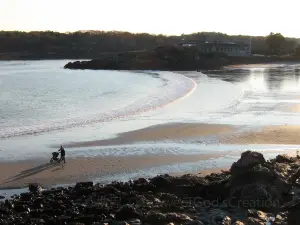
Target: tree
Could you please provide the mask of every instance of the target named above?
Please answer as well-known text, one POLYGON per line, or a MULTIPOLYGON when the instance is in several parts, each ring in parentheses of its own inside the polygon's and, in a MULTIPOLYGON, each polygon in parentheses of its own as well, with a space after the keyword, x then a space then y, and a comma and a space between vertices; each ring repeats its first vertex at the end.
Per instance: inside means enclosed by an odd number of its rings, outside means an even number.
POLYGON ((295 51, 295 55, 298 56, 300 56, 300 46, 298 46, 295 51))
POLYGON ((267 50, 268 48, 268 53, 274 55, 279 55, 283 53, 283 48, 286 41, 285 37, 280 33, 273 33, 271 32, 266 38, 267 50))

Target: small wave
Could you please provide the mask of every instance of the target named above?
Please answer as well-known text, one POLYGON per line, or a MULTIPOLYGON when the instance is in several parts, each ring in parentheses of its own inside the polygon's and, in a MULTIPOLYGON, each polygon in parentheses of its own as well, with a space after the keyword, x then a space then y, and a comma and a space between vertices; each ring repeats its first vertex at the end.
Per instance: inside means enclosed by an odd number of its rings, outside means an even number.
POLYGON ((189 95, 196 89, 197 85, 195 81, 183 75, 177 73, 169 72, 160 72, 159 74, 162 79, 168 81, 166 85, 153 94, 148 96, 133 103, 121 109, 110 111, 106 113, 102 113, 98 114, 92 118, 71 118, 64 120, 58 120, 38 125, 19 127, 8 128, 1 130, 0 128, 0 139, 5 139, 18 136, 31 135, 36 135, 47 132, 62 130, 77 127, 84 126, 96 123, 104 122, 108 122, 114 120, 120 119, 125 117, 132 116, 164 107, 189 95))

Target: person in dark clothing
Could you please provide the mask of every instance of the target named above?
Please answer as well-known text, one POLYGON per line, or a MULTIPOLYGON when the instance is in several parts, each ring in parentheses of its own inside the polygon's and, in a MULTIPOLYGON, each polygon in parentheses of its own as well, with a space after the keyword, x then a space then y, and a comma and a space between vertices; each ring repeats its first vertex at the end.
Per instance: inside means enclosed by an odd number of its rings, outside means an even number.
POLYGON ((66 163, 65 158, 65 151, 63 147, 61 145, 60 148, 58 151, 60 152, 61 156, 60 160, 62 161, 63 159, 64 163, 66 163))

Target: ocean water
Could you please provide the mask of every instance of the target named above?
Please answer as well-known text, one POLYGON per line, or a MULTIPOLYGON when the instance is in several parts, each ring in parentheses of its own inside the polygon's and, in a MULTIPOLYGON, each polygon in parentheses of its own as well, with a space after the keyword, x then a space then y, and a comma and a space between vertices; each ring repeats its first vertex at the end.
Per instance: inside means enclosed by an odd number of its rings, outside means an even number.
MULTIPOLYGON (((300 75, 299 71, 300 65, 285 64, 251 67, 231 68, 220 71, 179 73, 154 71, 112 71, 66 70, 62 67, 68 62, 64 60, 55 60, 51 61, 0 61, 0 160, 14 160, 38 158, 49 158, 54 149, 50 146, 75 141, 84 141, 104 139, 114 137, 119 133, 165 123, 188 122, 241 125, 246 129, 268 125, 293 124, 300 124, 300 114, 289 109, 300 103, 300 75)), ((214 138, 206 139, 199 137, 192 140, 185 140, 138 143, 130 145, 77 148, 68 149, 68 157, 152 155, 167 154, 199 154, 217 152, 221 153, 248 149, 271 150, 296 149, 300 146, 260 145, 255 146, 229 145, 220 145, 214 138)))

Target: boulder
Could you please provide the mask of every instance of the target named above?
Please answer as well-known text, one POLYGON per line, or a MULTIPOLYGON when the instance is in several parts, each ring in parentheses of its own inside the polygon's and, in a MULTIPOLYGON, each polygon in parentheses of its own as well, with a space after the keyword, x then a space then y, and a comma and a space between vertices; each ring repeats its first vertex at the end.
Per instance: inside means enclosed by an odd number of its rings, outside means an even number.
POLYGON ((159 175, 161 176, 157 176, 151 179, 150 182, 152 184, 157 188, 166 188, 170 186, 171 185, 171 181, 170 180, 169 175, 159 175))
POLYGON ((89 181, 87 182, 80 182, 76 183, 75 188, 93 188, 93 182, 89 181))
POLYGON ((133 219, 126 221, 129 223, 127 224, 134 225, 141 225, 141 223, 140 219, 133 219))
POLYGON ((128 204, 124 205, 117 211, 115 216, 117 220, 124 220, 140 218, 141 215, 140 215, 132 205, 131 205, 128 204))
POLYGON ((229 217, 229 213, 225 211, 218 209, 213 209, 208 212, 208 215, 210 224, 215 225, 222 224, 226 225, 231 224, 231 218, 229 217))
POLYGON ((29 187, 28 185, 29 191, 32 193, 36 193, 34 194, 39 193, 42 191, 42 187, 40 185, 36 184, 29 184, 29 187))
POLYGON ((169 222, 173 221, 171 222, 181 223, 186 222, 193 221, 190 217, 184 214, 176 213, 167 213, 166 216, 166 220, 169 222))
POLYGON ((244 223, 238 220, 234 222, 233 225, 246 225, 244 223))
POLYGON ((281 155, 277 155, 275 159, 276 162, 281 163, 294 163, 298 161, 299 160, 295 157, 291 157, 285 154, 281 155))
POLYGON ((260 221, 259 219, 251 217, 249 217, 246 219, 246 223, 244 224, 251 225, 266 225, 266 222, 260 221))
POLYGON ((190 221, 183 224, 185 225, 205 225, 199 220, 193 220, 195 221, 190 221))
POLYGON ((166 222, 166 215, 162 213, 154 212, 150 212, 145 216, 144 221, 144 223, 155 224, 165 224, 166 222))
POLYGON ((240 174, 244 172, 244 171, 254 167, 255 166, 260 164, 264 164, 266 161, 263 155, 260 153, 252 151, 246 151, 241 154, 241 158, 236 162, 233 163, 230 170, 232 174, 240 174))

